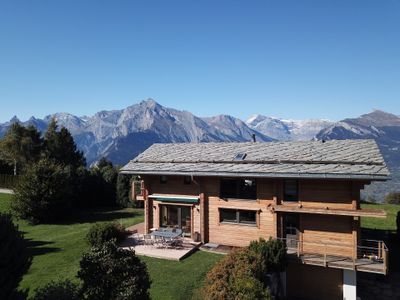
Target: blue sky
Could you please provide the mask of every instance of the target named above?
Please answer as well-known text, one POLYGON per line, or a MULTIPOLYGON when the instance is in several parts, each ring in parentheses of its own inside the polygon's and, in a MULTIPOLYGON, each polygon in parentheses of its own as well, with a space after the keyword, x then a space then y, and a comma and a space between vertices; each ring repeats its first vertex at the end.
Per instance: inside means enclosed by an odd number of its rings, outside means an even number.
POLYGON ((39 117, 56 112, 68 112, 79 115, 91 115, 100 110, 119 109, 151 97, 163 105, 189 111, 200 116, 230 114, 243 119, 254 113, 297 119, 306 118, 327 118, 336 120, 365 113, 378 108, 400 115, 400 2, 395 0, 375 1, 266 1, 70 1, 42 1, 0 0, 0 122, 6 121, 16 114, 23 120, 33 115, 39 117))

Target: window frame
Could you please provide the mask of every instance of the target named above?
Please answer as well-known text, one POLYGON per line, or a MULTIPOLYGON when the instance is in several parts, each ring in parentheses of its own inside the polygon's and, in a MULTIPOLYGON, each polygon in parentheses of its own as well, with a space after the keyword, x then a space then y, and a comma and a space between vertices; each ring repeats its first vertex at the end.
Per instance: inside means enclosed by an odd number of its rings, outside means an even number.
POLYGON ((231 199, 240 200, 253 201, 257 201, 258 199, 258 183, 256 178, 231 178, 228 177, 220 179, 219 196, 220 199, 231 199), (247 181, 245 180, 250 180, 255 183, 253 184, 255 185, 254 189, 254 197, 245 197, 243 191, 241 187, 242 182, 247 181), (223 192, 223 181, 235 181, 235 195, 226 195, 230 193, 224 192, 223 192))
POLYGON ((250 209, 229 208, 219 208, 219 224, 240 225, 254 227, 259 227, 259 210, 255 209, 254 210, 250 209), (252 222, 241 222, 240 212, 250 212, 254 213, 254 223, 252 222), (222 220, 222 211, 235 211, 235 217, 236 217, 234 222, 230 221, 226 221, 222 220))
POLYGON ((295 179, 285 179, 283 185, 283 201, 286 202, 299 202, 299 180, 295 179), (295 182, 296 190, 296 192, 295 199, 289 199, 287 198, 288 194, 286 192, 287 183, 288 181, 292 181, 295 182))

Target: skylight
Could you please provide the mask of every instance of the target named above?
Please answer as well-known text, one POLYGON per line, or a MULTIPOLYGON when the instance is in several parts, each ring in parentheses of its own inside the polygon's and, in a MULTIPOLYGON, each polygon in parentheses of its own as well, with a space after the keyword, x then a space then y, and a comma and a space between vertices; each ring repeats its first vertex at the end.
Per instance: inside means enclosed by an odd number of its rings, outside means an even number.
POLYGON ((234 161, 240 161, 244 160, 247 155, 246 153, 237 153, 234 158, 234 161))

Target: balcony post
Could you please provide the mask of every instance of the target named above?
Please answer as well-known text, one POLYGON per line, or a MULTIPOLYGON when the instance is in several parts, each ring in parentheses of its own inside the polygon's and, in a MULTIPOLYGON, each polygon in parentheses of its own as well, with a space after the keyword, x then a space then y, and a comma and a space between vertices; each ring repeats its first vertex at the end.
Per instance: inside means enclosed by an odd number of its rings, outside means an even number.
POLYGON ((204 193, 200 193, 199 195, 200 211, 200 234, 201 242, 204 243, 206 242, 206 214, 205 201, 205 197, 204 193))
POLYGON ((357 272, 353 270, 348 270, 344 269, 343 272, 343 299, 348 300, 356 300, 357 298, 357 280, 356 276, 357 272))
POLYGON ((300 255, 300 242, 301 241, 297 240, 297 256, 299 259, 300 255))

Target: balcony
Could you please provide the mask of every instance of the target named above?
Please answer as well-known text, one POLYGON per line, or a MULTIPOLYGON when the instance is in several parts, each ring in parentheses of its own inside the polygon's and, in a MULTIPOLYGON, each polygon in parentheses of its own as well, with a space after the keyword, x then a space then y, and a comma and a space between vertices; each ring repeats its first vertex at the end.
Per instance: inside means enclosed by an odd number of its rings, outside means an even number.
POLYGON ((286 244, 288 257, 290 261, 295 261, 305 264, 319 266, 342 269, 347 269, 352 270, 386 275, 388 271, 388 256, 389 250, 383 241, 373 240, 362 240, 360 244, 355 247, 351 245, 316 242, 302 242, 298 240, 289 238, 278 238, 286 244), (346 253, 354 253, 350 256, 345 254, 346 253))
POLYGON ((143 180, 139 180, 141 181, 132 181, 131 188, 131 196, 132 200, 141 201, 145 200, 144 199, 144 184, 143 180))

